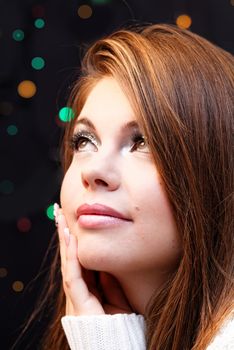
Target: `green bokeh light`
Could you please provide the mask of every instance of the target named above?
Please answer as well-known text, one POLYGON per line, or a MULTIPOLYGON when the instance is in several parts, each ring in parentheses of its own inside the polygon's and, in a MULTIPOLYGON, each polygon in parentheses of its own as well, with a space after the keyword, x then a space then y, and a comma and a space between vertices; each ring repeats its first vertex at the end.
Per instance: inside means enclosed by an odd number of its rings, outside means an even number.
POLYGON ((24 38, 24 32, 22 30, 18 29, 16 29, 12 34, 13 39, 17 41, 22 41, 24 38))
POLYGON ((60 109, 59 114, 59 119, 64 122, 68 122, 72 120, 73 118, 74 120, 74 110, 73 112, 72 108, 68 107, 64 107, 60 109))
POLYGON ((11 194, 14 190, 14 184, 9 180, 4 180, 0 182, 0 192, 3 194, 11 194))
POLYGON ((14 125, 9 125, 7 128, 7 133, 12 136, 16 135, 18 132, 18 128, 14 125))
POLYGON ((37 70, 39 70, 43 68, 44 68, 45 64, 45 62, 43 58, 41 57, 34 57, 31 62, 32 67, 37 70))
POLYGON ((34 24, 36 28, 40 29, 44 27, 45 25, 45 21, 43 19, 39 18, 35 20, 34 24))
POLYGON ((54 220, 54 214, 53 213, 54 209, 54 205, 49 205, 51 206, 47 207, 46 212, 47 217, 51 220, 54 220))

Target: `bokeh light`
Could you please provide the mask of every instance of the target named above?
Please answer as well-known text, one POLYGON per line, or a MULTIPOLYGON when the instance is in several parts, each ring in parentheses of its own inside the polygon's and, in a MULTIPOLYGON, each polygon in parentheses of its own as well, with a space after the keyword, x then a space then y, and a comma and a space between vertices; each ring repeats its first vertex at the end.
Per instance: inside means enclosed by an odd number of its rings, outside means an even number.
POLYGON ((17 222, 17 227, 20 232, 26 232, 30 231, 32 225, 30 220, 26 217, 24 217, 20 218, 17 222))
POLYGON ((44 68, 45 64, 45 62, 43 58, 41 57, 34 57, 31 62, 32 67, 37 70, 40 70, 44 68))
POLYGON ((233 7, 234 5, 234 0, 231 0, 230 2, 233 7))
POLYGON ((38 4, 39 5, 34 5, 32 8, 32 15, 35 17, 44 17, 45 11, 45 10, 43 6, 38 4))
POLYGON ((24 98, 30 98, 34 96, 36 92, 37 89, 35 83, 29 80, 24 80, 19 84, 17 88, 18 92, 19 95, 24 98))
POLYGON ((0 278, 3 278, 7 276, 8 272, 6 268, 1 267, 0 270, 0 278))
POLYGON ((39 18, 35 20, 34 24, 36 28, 40 29, 44 27, 45 25, 45 21, 41 18, 39 18))
POLYGON ((5 194, 11 194, 14 190, 14 184, 9 180, 4 180, 0 182, 0 193, 5 194))
POLYGON ((8 116, 9 115, 13 112, 13 105, 9 102, 5 101, 1 101, 3 102, 0 102, 0 115, 8 116))
POLYGON ((12 289, 16 292, 20 292, 24 289, 24 285, 22 281, 14 281, 12 285, 12 289))
POLYGON ((48 207, 47 206, 46 213, 47 217, 51 220, 54 220, 54 213, 53 215, 54 209, 54 205, 53 204, 51 205, 48 207))
POLYGON ((24 32, 20 29, 15 29, 17 30, 13 31, 12 36, 15 41, 22 41, 24 38, 24 32))
POLYGON ((176 22, 177 26, 183 29, 187 29, 191 26, 192 22, 192 20, 190 16, 186 14, 182 14, 177 17, 176 22))
POLYGON ((75 115, 73 110, 71 109, 73 108, 68 107, 64 107, 60 109, 59 114, 59 119, 63 122, 68 122, 72 120, 73 118, 74 120, 74 115, 75 115))
POLYGON ((11 136, 13 136, 17 134, 18 132, 18 128, 14 125, 9 125, 7 128, 7 133, 11 136))
POLYGON ((61 120, 58 114, 56 114, 54 120, 56 124, 59 128, 64 128, 65 126, 65 125, 64 121, 61 120))
POLYGON ((92 16, 92 12, 93 12, 91 7, 88 5, 81 5, 78 9, 78 14, 80 18, 85 19, 90 18, 92 16))

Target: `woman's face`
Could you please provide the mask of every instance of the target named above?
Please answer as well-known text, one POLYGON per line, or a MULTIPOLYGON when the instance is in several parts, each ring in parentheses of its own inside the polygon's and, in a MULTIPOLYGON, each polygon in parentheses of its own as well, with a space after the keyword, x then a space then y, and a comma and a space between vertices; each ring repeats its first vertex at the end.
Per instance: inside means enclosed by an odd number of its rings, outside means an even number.
POLYGON ((64 178, 61 191, 61 204, 71 232, 78 237, 78 256, 81 263, 87 269, 109 272, 117 276, 122 273, 141 273, 151 277, 157 274, 164 274, 174 269, 181 252, 181 246, 178 234, 169 203, 165 194, 162 182, 152 159, 151 153, 138 125, 127 97, 113 78, 104 78, 97 83, 91 91, 77 120, 72 141, 74 152, 73 160, 64 178))

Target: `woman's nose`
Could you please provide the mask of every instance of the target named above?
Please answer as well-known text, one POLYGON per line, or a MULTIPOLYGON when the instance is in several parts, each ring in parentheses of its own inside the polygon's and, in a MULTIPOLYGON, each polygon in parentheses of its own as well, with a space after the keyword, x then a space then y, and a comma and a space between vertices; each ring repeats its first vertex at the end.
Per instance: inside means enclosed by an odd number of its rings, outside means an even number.
POLYGON ((81 172, 81 177, 83 185, 86 189, 95 190, 101 189, 109 191, 113 191, 117 190, 120 184, 120 175, 117 169, 117 163, 113 164, 113 157, 112 161, 105 159, 100 159, 90 160, 89 163, 82 167, 81 172))

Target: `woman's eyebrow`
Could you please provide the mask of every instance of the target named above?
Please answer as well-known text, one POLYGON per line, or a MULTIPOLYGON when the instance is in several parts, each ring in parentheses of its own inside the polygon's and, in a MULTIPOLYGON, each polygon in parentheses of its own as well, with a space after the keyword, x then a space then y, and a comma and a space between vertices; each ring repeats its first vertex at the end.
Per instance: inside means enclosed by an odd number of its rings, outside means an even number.
POLYGON ((121 131, 131 131, 132 129, 136 130, 134 129, 139 129, 139 127, 138 123, 134 120, 131 121, 125 124, 121 127, 121 131))
POLYGON ((95 132, 96 129, 94 125, 88 118, 84 117, 83 117, 81 118, 80 118, 76 121, 75 126, 80 125, 78 124, 82 124, 90 128, 91 130, 92 128, 95 132))
MULTIPOLYGON (((133 129, 139 129, 139 127, 138 123, 134 120, 128 122, 121 126, 121 132, 131 131, 133 129)), ((75 125, 76 126, 80 124, 82 124, 86 126, 95 131, 96 129, 94 125, 89 118, 85 117, 82 117, 78 119, 75 125)))

